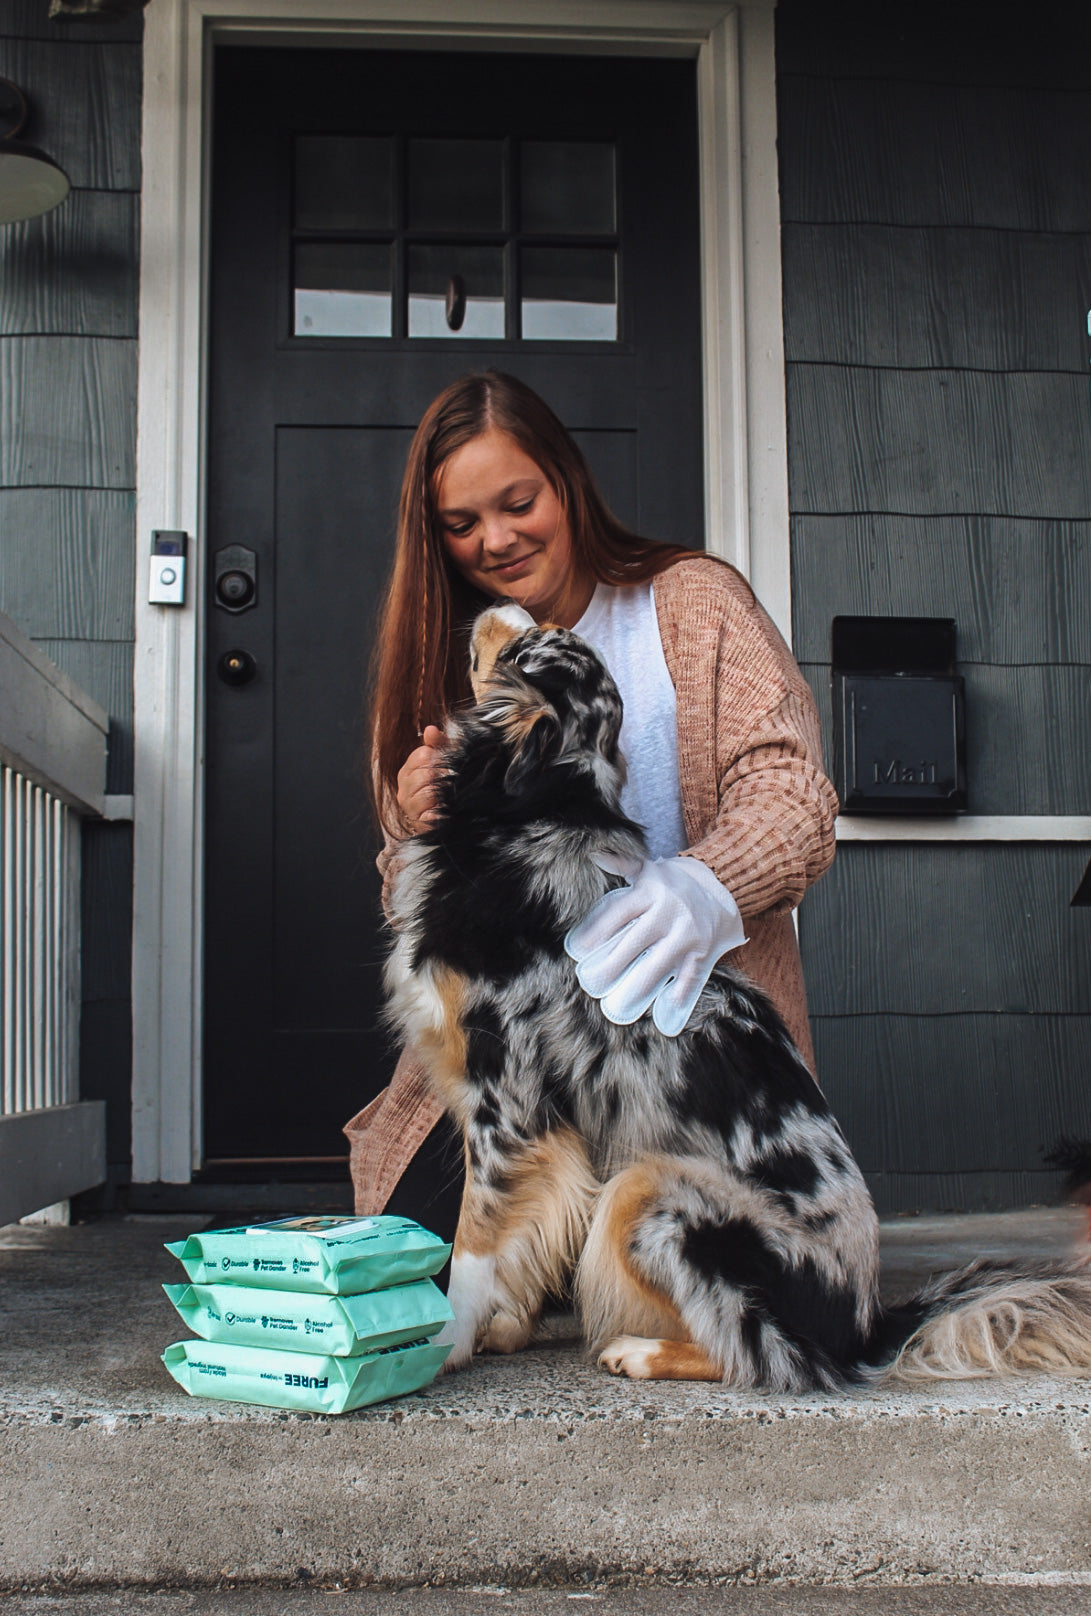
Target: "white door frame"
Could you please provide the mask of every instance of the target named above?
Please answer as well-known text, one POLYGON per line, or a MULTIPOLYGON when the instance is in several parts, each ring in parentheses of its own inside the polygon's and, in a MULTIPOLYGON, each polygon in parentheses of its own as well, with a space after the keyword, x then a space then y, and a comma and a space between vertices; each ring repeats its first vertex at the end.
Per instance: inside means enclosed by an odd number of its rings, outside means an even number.
POLYGON ((133 1047, 133 1181, 188 1182, 201 1154, 201 1045, 204 471, 209 96, 212 40, 229 34, 267 42, 658 55, 695 57, 698 65, 703 330, 706 544, 746 572, 787 638, 790 634, 789 538, 776 127, 773 0, 270 0, 154 0, 145 24, 137 485, 137 577, 135 683, 133 1047), (147 604, 147 557, 152 529, 183 529, 191 535, 187 605, 181 608, 147 604))

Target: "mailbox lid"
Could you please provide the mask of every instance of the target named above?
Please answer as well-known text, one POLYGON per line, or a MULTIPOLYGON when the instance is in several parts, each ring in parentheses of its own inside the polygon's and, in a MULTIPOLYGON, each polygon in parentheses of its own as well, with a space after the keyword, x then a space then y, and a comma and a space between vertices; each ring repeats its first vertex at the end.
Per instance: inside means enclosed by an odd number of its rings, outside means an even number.
POLYGON ((863 673, 834 671, 833 680, 835 723, 835 780, 843 811, 851 813, 943 814, 960 812, 966 808, 964 681, 960 675, 947 673, 863 673))

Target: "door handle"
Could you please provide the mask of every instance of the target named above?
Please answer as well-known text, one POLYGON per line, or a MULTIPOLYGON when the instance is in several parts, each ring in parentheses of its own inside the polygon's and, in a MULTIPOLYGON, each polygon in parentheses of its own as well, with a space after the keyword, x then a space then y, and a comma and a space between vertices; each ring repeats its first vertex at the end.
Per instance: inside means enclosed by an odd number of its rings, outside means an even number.
POLYGON ((457 274, 452 274, 448 281, 445 304, 446 322, 450 330, 455 331, 460 330, 464 322, 466 310, 466 289, 463 277, 457 274))
POLYGON ((217 673, 222 682, 230 686, 242 686, 252 681, 257 671, 257 665, 254 658, 248 651, 233 648, 222 655, 217 664, 217 673))

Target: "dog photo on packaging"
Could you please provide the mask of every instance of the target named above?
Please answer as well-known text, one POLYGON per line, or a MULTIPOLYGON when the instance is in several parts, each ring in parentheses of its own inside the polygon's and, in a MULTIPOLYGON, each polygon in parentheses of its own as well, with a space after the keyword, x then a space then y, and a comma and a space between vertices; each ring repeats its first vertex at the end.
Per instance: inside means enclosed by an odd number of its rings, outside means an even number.
POLYGON ((598 656, 571 631, 537 625, 520 607, 504 603, 479 617, 470 642, 475 706, 449 723, 437 823, 399 848, 393 887, 394 946, 386 970, 390 1022, 419 1055, 465 1140, 466 1181, 452 1264, 449 1371, 467 1364, 475 1351, 514 1351, 531 1341, 544 1299, 572 1280, 583 1332, 605 1369, 631 1377, 711 1380, 784 1392, 839 1388, 884 1373, 910 1379, 1038 1372, 1091 1374, 1091 1269, 1087 1265, 978 1263, 934 1280, 910 1303, 892 1310, 878 1303, 878 1221, 863 1177, 827 1103, 772 1005, 743 975, 720 961, 680 1036, 668 1037, 648 1017, 615 1026, 580 986, 564 938, 647 855, 642 832, 619 809, 625 766, 618 746, 622 709, 616 686, 598 656))

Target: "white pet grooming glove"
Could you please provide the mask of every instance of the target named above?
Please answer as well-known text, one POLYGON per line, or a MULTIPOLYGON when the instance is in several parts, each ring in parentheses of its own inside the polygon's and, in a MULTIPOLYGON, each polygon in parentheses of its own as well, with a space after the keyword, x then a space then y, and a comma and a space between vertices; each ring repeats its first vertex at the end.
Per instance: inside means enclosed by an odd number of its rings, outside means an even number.
POLYGON ((608 1020, 623 1026, 636 1021, 651 1007, 653 1023, 666 1036, 675 1037, 684 1029, 713 968, 723 954, 747 941, 739 910, 730 893, 704 864, 694 858, 676 857, 653 861, 603 855, 595 860, 604 871, 624 877, 628 885, 603 895, 565 938, 565 950, 577 963, 577 978, 584 990, 598 1001, 608 1020))

